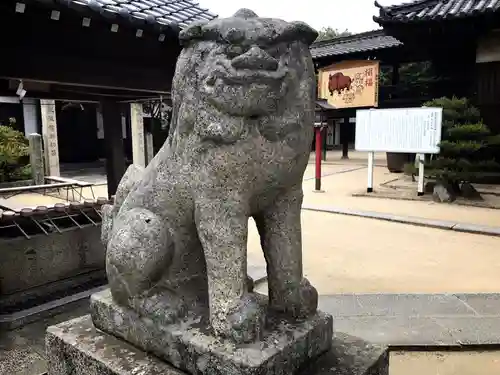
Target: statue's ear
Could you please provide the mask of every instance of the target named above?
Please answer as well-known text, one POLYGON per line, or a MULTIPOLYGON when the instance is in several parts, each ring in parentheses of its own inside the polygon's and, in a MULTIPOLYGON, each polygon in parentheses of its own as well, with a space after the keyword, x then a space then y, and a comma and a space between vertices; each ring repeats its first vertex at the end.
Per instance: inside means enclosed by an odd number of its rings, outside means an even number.
POLYGON ((179 34, 179 38, 181 45, 187 45, 190 41, 203 39, 205 32, 204 27, 207 22, 205 21, 198 21, 194 22, 186 28, 182 30, 179 34))
POLYGON ((303 42, 309 45, 313 43, 317 38, 319 33, 315 30, 307 24, 299 21, 295 21, 288 24, 283 34, 287 34, 287 39, 289 38, 293 40, 298 40, 303 42))

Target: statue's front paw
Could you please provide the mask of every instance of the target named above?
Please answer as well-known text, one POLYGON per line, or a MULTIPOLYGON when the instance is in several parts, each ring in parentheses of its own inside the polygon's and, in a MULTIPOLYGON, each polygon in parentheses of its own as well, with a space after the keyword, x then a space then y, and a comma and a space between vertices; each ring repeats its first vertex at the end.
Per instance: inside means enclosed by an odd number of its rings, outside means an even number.
POLYGON ((154 293, 147 293, 140 297, 135 297, 133 302, 135 309, 139 314, 139 315, 147 317, 165 324, 169 324, 173 322, 178 318, 185 315, 187 311, 187 307, 182 298, 171 292, 162 291, 158 291, 154 293))
POLYGON ((265 307, 259 303, 254 294, 246 294, 240 301, 236 308, 232 309, 228 315, 224 317, 216 317, 212 323, 216 332, 222 336, 231 339, 237 343, 247 343, 261 339, 265 323, 265 307))
POLYGON ((318 292, 310 283, 306 278, 303 278, 299 285, 294 287, 287 285, 283 290, 276 292, 276 291, 272 293, 273 297, 270 302, 270 307, 273 311, 284 314, 287 317, 294 319, 301 319, 306 318, 316 313, 318 302, 318 292))

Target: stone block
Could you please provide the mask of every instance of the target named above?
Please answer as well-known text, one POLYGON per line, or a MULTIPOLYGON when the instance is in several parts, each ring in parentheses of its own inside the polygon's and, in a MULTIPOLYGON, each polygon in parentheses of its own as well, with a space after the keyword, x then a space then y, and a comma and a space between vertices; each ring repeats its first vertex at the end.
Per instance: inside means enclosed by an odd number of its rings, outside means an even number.
POLYGON ((44 178, 44 159, 43 152, 42 139, 41 135, 36 133, 28 134, 29 145, 29 149, 30 163, 32 172, 33 184, 36 185, 41 185, 45 183, 44 178))
MULTIPOLYGON (((153 355, 149 354, 126 342, 95 328, 90 317, 88 315, 47 328, 46 345, 48 360, 48 375, 184 375, 185 373, 175 368, 153 355)), ((388 375, 388 356, 385 346, 375 345, 355 337, 340 333, 334 333, 331 350, 320 357, 316 361, 312 361, 299 371, 299 375, 388 375)), ((269 371, 264 374, 276 374, 269 371)))
MULTIPOLYGON (((215 336, 209 328, 206 314, 195 312, 173 323, 166 325, 147 317, 141 317, 131 310, 117 305, 112 299, 110 291, 106 290, 91 296, 91 314, 95 326, 103 331, 110 333, 144 350, 153 354, 180 369, 192 374, 250 375, 271 374, 292 374, 302 366, 330 349, 332 336, 332 316, 319 312, 307 320, 292 324, 281 320, 276 319, 266 332, 262 340, 247 344, 236 344, 230 340, 215 336)), ((262 304, 268 303, 263 296, 262 304)))
POLYGON ((21 237, 0 239, 0 276, 0 288, 2 292, 0 296, 0 313, 11 313, 35 306, 59 298, 82 291, 81 287, 86 284, 91 288, 106 282, 104 271, 105 267, 105 250, 100 240, 100 226, 90 226, 83 228, 72 228, 61 233, 52 233, 48 235, 36 235, 28 239, 21 237))

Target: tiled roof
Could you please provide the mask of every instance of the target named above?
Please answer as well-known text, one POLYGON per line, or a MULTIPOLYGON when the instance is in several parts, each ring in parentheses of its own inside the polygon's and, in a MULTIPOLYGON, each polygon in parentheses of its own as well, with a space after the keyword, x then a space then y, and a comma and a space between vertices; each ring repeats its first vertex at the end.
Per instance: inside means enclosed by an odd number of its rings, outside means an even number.
POLYGON ((380 9, 379 17, 375 16, 374 20, 380 24, 388 22, 411 22, 431 20, 442 20, 469 17, 484 14, 497 12, 500 8, 500 0, 419 0, 408 3, 399 5, 384 7, 375 1, 375 5, 380 9))
POLYGON ((218 17, 207 9, 200 6, 197 2, 190 0, 36 0, 42 3, 59 3, 78 10, 85 11, 91 11, 107 18, 120 17, 128 21, 133 24, 147 24, 162 27, 166 27, 176 25, 182 29, 195 21, 211 20, 218 17))
POLYGON ((350 54, 353 53, 377 50, 396 47, 402 45, 400 41, 391 36, 385 35, 384 30, 378 30, 347 36, 339 37, 328 40, 317 42, 311 45, 310 49, 313 58, 318 58, 350 54))

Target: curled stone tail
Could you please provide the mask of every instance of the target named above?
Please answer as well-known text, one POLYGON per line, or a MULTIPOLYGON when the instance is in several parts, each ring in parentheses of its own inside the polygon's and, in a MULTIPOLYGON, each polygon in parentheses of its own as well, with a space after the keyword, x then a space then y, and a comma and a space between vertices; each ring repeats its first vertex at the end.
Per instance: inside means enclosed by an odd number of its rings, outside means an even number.
POLYGON ((107 247, 111 234, 113 226, 113 221, 129 193, 133 190, 138 182, 142 179, 144 168, 133 164, 128 167, 119 184, 115 197, 114 204, 112 205, 108 204, 102 206, 102 218, 101 241, 105 247, 107 247))

